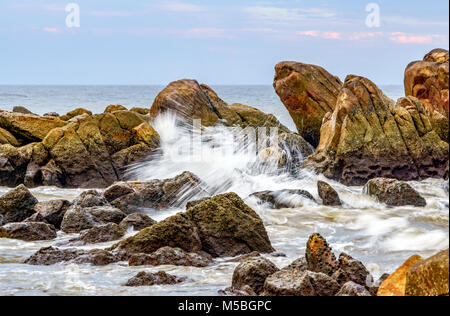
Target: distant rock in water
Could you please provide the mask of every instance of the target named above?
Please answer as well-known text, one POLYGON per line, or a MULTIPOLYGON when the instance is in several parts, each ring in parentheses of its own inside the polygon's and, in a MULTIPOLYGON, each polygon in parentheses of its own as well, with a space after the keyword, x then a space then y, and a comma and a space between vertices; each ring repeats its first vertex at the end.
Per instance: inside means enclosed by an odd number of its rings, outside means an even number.
POLYGON ((322 181, 318 181, 317 186, 318 184, 318 191, 319 195, 322 200, 324 205, 331 206, 340 206, 343 204, 342 203, 337 192, 327 183, 322 181))
POLYGON ((322 173, 327 177, 348 185, 363 185, 370 179, 380 177, 395 178, 401 180, 418 180, 430 177, 440 178, 444 176, 449 154, 449 144, 443 141, 433 129, 428 116, 420 105, 420 101, 415 101, 412 97, 402 100, 397 105, 384 94, 376 85, 366 78, 351 75, 347 77, 339 95, 334 112, 326 115, 322 126, 320 143, 315 153, 306 160, 303 165, 314 169, 322 173), (409 104, 405 106, 404 102, 409 104))
POLYGON ((321 124, 324 117, 328 112, 333 112, 342 83, 338 77, 332 75, 321 67, 297 62, 280 62, 275 68, 276 72, 273 85, 282 102, 289 112, 295 124, 300 135, 307 141, 315 147, 319 144, 321 124))
POLYGON ((268 191, 257 192, 250 195, 250 197, 254 197, 258 199, 263 203, 268 203, 273 209, 292 208, 301 207, 303 204, 301 200, 305 198, 315 202, 314 197, 308 192, 304 190, 297 190, 294 189, 290 190, 268 191))
POLYGON ((134 287, 143 286, 164 285, 172 285, 183 282, 187 279, 181 278, 168 274, 163 271, 159 271, 161 272, 153 273, 141 272, 126 282, 125 286, 134 287))
POLYGON ((425 207, 427 203, 425 199, 415 190, 406 182, 400 181, 393 179, 379 178, 370 180, 365 186, 364 191, 368 194, 376 197, 379 202, 384 203, 390 206, 398 206, 411 205, 419 207, 425 207))
POLYGON ((22 106, 14 106, 12 111, 15 113, 28 114, 30 114, 35 115, 35 114, 31 112, 31 111, 26 108, 22 106))

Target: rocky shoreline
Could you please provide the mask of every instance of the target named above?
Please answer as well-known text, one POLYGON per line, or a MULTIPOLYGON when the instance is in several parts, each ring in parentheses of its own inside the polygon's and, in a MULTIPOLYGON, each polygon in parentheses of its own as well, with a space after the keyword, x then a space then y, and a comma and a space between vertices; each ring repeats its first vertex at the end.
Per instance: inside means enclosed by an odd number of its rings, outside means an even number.
MULTIPOLYGON (((158 266, 165 265, 207 267, 216 264, 217 258, 234 257, 239 264, 234 272, 232 286, 219 293, 223 295, 305 296, 448 296, 448 249, 426 259, 415 255, 390 275, 375 281, 363 263, 342 252, 337 259, 326 240, 319 234, 312 234, 307 242, 305 256, 280 269, 265 256, 275 253, 262 219, 240 196, 232 192, 224 193, 209 187, 195 174, 181 170, 177 177, 147 181, 127 181, 126 172, 130 165, 158 157, 161 153, 160 136, 153 126, 155 118, 166 113, 175 113, 186 122, 199 119, 204 127, 217 126, 248 128, 277 128, 279 143, 266 142, 259 154, 262 165, 274 163, 280 169, 290 168, 294 177, 299 169, 306 168, 347 186, 364 186, 364 192, 389 207, 405 206, 424 207, 428 202, 405 181, 433 178, 448 179, 449 157, 448 132, 448 51, 436 49, 426 55, 423 60, 409 64, 405 72, 405 96, 396 102, 389 99, 371 80, 350 74, 343 82, 320 67, 293 62, 283 62, 276 66, 274 88, 295 122, 298 132, 292 132, 272 116, 247 105, 225 103, 211 88, 194 80, 182 80, 171 83, 158 95, 150 109, 128 109, 119 105, 108 106, 102 114, 94 114, 85 109, 77 109, 62 116, 55 113, 39 116, 19 107, 12 112, 0 111, 0 185, 11 187, 10 191, 0 198, 0 237, 30 242, 56 239, 58 231, 79 235, 64 243, 42 248, 23 263, 31 265, 90 264, 98 267, 124 261, 130 266, 158 266), (88 189, 73 201, 59 200, 39 202, 28 189, 41 186, 88 189), (157 222, 140 211, 146 208, 161 210, 185 206, 186 211, 157 222), (78 247, 116 241, 107 249, 83 249, 78 247)), ((296 208, 295 196, 309 199, 313 203, 339 208, 343 203, 335 189, 326 182, 320 180, 317 184, 320 200, 300 188, 278 191, 256 192, 249 197, 272 209, 296 208)), ((153 275, 142 271, 125 286, 145 286, 183 283, 185 279, 161 271, 153 275)))

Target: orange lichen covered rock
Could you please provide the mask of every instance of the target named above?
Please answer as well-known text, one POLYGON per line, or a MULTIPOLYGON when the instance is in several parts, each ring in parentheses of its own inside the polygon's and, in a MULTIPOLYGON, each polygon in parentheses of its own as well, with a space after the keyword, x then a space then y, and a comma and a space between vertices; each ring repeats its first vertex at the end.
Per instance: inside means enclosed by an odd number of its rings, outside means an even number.
POLYGON ((332 249, 328 244, 326 240, 319 234, 312 234, 309 238, 307 243, 306 254, 306 258, 308 265, 308 270, 315 272, 320 272, 331 276, 339 267, 339 263, 336 259, 335 255, 333 254, 332 249))

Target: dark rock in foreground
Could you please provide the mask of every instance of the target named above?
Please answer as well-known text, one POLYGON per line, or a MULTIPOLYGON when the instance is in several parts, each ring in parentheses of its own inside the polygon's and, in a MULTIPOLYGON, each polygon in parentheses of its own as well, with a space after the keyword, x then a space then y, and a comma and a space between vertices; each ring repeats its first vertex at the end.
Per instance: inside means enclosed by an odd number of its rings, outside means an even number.
POLYGON ((369 291, 366 290, 366 288, 358 284, 351 281, 350 281, 346 283, 345 283, 340 290, 336 295, 337 296, 372 296, 369 291))
POLYGON ((187 279, 178 277, 165 273, 167 272, 159 271, 161 272, 153 273, 141 272, 126 282, 125 286, 132 287, 144 286, 163 285, 172 285, 184 282, 187 279))
POLYGON ((51 200, 49 201, 40 202, 34 206, 35 213, 24 221, 38 222, 42 222, 50 224, 54 226, 55 228, 60 229, 62 221, 67 210, 70 208, 71 204, 68 200, 51 200))
POLYGON ((0 227, 0 238, 18 239, 25 241, 34 241, 51 240, 57 238, 56 230, 53 226, 45 223, 39 222, 22 222, 20 223, 10 223, 0 227))
POLYGON ((323 273, 330 276, 339 268, 339 264, 336 258, 327 242, 321 235, 317 234, 312 234, 309 238, 307 244, 306 255, 306 259, 308 266, 308 270, 315 272, 323 273))
POLYGON ((318 181, 318 191, 319 195, 322 200, 324 205, 329 206, 340 206, 343 204, 342 203, 337 192, 327 183, 322 181, 318 181))
POLYGON ((250 258, 240 263, 234 271, 232 282, 232 287, 235 291, 241 289, 248 285, 252 290, 254 292, 259 295, 264 291, 264 283, 267 277, 273 274, 279 270, 272 262, 262 257, 253 257, 255 258, 250 258))
POLYGON ((119 224, 126 216, 123 212, 118 209, 114 208, 110 206, 100 206, 83 208, 76 206, 69 209, 65 214, 63 220, 61 224, 61 230, 67 233, 78 233, 83 230, 90 229, 94 227, 109 223, 119 224))
POLYGON ((398 206, 411 205, 419 207, 425 207, 427 203, 425 199, 415 190, 407 183, 393 179, 380 178, 376 178, 369 181, 364 188, 364 191, 368 194, 376 197, 379 202, 385 203, 389 206, 398 206))
POLYGON ((114 223, 108 223, 103 225, 97 226, 90 229, 82 232, 78 238, 73 239, 69 241, 69 244, 74 245, 83 245, 108 242, 115 241, 121 239, 125 234, 126 230, 123 229, 118 225, 114 223))
POLYGON ((34 208, 38 201, 23 184, 19 186, 0 197, 0 213, 3 217, 3 222, 6 223, 16 222, 20 222, 24 220, 35 213, 34 208))

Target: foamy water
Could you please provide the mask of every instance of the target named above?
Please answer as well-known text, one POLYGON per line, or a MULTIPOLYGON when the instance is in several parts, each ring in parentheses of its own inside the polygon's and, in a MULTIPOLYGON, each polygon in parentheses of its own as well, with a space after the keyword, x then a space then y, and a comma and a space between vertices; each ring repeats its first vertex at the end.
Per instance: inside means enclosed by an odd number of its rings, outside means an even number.
MULTIPOLYGON (((203 131, 203 140, 209 140, 201 146, 201 150, 185 150, 188 143, 196 142, 187 128, 178 126, 174 117, 169 115, 158 118, 153 124, 162 137, 162 154, 152 160, 130 167, 129 179, 145 180, 168 178, 190 170, 202 179, 206 188, 215 194, 233 191, 240 195, 262 218, 272 243, 278 252, 284 253, 286 257, 266 256, 281 268, 304 254, 306 242, 311 233, 321 233, 329 242, 337 255, 343 251, 362 261, 375 276, 391 272, 411 255, 416 254, 426 257, 449 247, 449 229, 448 194, 443 190, 444 180, 430 179, 420 182, 410 182, 427 200, 427 207, 388 207, 363 194, 362 187, 347 187, 318 175, 302 170, 294 176, 288 172, 276 174, 271 166, 262 168, 257 156, 232 141, 233 132, 222 127, 208 128, 203 131), (318 202, 317 180, 325 180, 337 190, 343 202, 343 207, 328 207, 299 196, 291 197, 297 208, 274 210, 265 205, 259 205, 255 198, 247 198, 252 193, 265 190, 300 189, 310 192, 318 202)), ((59 233, 57 240, 48 242, 25 242, 0 238, 0 294, 9 295, 217 295, 217 291, 230 285, 233 271, 237 264, 218 259, 212 266, 204 268, 163 266, 159 267, 128 267, 127 263, 114 264, 104 267, 81 265, 30 266, 22 264, 24 260, 42 247, 66 241, 75 236, 59 233), (130 288, 121 285, 142 270, 153 272, 162 270, 175 275, 188 277, 188 281, 179 285, 130 288)), ((40 200, 62 198, 72 200, 83 191, 47 187, 32 189, 33 194, 40 200)), ((159 221, 185 209, 173 208, 162 211, 147 209, 143 211, 159 221)), ((83 248, 106 248, 114 243, 90 245, 83 248)), ((0 187, 0 194, 6 193, 8 189, 0 187)))

